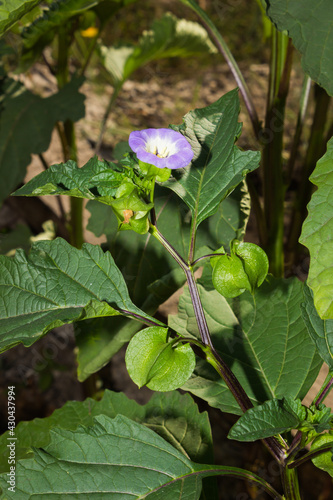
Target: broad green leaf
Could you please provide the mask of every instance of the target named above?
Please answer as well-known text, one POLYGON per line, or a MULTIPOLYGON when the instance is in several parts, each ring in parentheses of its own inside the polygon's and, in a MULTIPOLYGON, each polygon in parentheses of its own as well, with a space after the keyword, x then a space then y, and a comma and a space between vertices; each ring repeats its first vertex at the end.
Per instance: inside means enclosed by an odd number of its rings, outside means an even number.
POLYGON ((329 95, 333 95, 333 71, 332 58, 333 36, 332 24, 333 16, 333 4, 331 0, 301 0, 270 0, 268 3, 267 14, 280 31, 287 31, 295 46, 300 52, 302 56, 302 65, 305 72, 321 86, 325 88, 329 95))
MULTIPOLYGON (((154 315, 159 305, 167 299, 185 283, 185 276, 181 269, 177 267, 175 262, 158 242, 150 234, 143 236, 133 232, 121 233, 117 232, 117 224, 111 208, 94 200, 86 205, 91 214, 87 228, 97 236, 106 234, 109 247, 117 265, 125 277, 132 300, 147 314, 154 315)), ((81 382, 103 367, 120 348, 129 341, 141 327, 140 323, 119 316, 84 321, 75 325, 78 367, 78 377, 81 382)), ((242 239, 249 213, 249 196, 244 186, 240 186, 226 199, 221 203, 216 214, 202 223, 197 232, 197 248, 207 245, 214 250, 222 245, 228 250, 233 239, 242 239)), ((189 242, 190 222, 186 205, 174 194, 162 188, 158 188, 155 206, 158 217, 158 227, 172 245, 183 255, 187 254, 189 242)))
POLYGON ((245 182, 243 182, 225 199, 220 204, 216 213, 204 221, 199 228, 197 234, 201 235, 207 223, 206 238, 212 238, 212 242, 208 241, 207 245, 214 249, 223 246, 226 251, 230 253, 230 243, 235 239, 239 240, 243 239, 250 212, 250 197, 245 182))
POLYGON ((310 266, 308 280, 309 287, 313 290, 314 298, 314 303, 319 315, 323 319, 333 319, 333 207, 331 202, 333 194, 333 138, 331 138, 327 146, 327 151, 323 157, 318 161, 314 171, 310 178, 311 182, 319 188, 314 193, 308 207, 308 216, 303 225, 300 242, 306 246, 310 252, 310 266))
MULTIPOLYGON (((100 497, 124 499, 140 499, 147 498, 154 500, 162 497, 167 500, 182 499, 198 499, 202 490, 201 480, 205 477, 230 474, 252 480, 274 494, 274 490, 262 479, 244 470, 230 467, 202 465, 194 463, 149 429, 120 415, 114 419, 101 415, 94 418, 94 425, 88 428, 80 427, 73 431, 58 428, 52 429, 50 443, 42 449, 35 449, 33 458, 17 462, 16 472, 16 493, 6 492, 8 499, 19 497, 23 500, 35 495, 60 496, 79 495, 83 498, 91 498, 95 493, 100 497)), ((6 475, 0 475, 0 485, 7 490, 6 475)))
POLYGON ((111 204, 118 189, 124 179, 124 170, 104 160, 99 160, 97 156, 93 156, 83 167, 79 168, 76 162, 71 160, 65 163, 51 165, 47 170, 42 172, 32 179, 26 184, 12 194, 17 196, 66 195, 93 200, 97 200, 107 204, 111 204))
POLYGON ((333 462, 332 458, 333 448, 333 437, 332 432, 321 435, 315 439, 314 443, 311 446, 311 451, 314 451, 318 449, 323 446, 331 444, 332 448, 331 450, 316 457, 312 459, 312 461, 316 467, 328 473, 333 478, 333 462))
POLYGON ((304 295, 305 301, 302 305, 302 315, 310 336, 317 348, 319 354, 328 366, 331 372, 333 369, 333 320, 324 320, 320 318, 313 302, 313 295, 309 287, 305 286, 304 289, 304 295))
POLYGON ((2 0, 0 7, 0 37, 9 29, 20 19, 31 10, 41 2, 41 0, 2 0))
POLYGON ((109 252, 104 254, 100 247, 88 244, 84 244, 81 250, 76 249, 60 238, 53 241, 42 241, 34 244, 28 257, 19 249, 13 257, 0 256, 0 264, 1 268, 0 285, 1 300, 0 305, 0 351, 6 350, 21 342, 28 347, 52 328, 87 318, 117 315, 125 311, 146 319, 152 319, 135 306, 130 299, 124 279, 109 252))
POLYGON ((206 31, 202 26, 197 23, 183 19, 177 19, 174 15, 167 13, 160 19, 154 21, 151 30, 145 31, 137 46, 129 46, 127 45, 108 48, 104 46, 100 49, 106 70, 112 75, 115 85, 121 85, 135 70, 151 61, 171 57, 189 57, 203 53, 215 53, 216 49, 210 40, 206 31))
POLYGON ((46 150, 49 145, 54 124, 58 121, 64 121, 68 119, 76 121, 83 117, 85 113, 84 102, 85 96, 78 91, 84 80, 80 78, 73 80, 57 93, 47 98, 42 98, 26 90, 20 83, 10 79, 6 79, 3 99, 0 111, 0 126, 1 130, 0 139, 0 171, 2 181, 0 187, 0 202, 4 200, 17 185, 23 181, 27 167, 31 160, 31 154, 39 154, 46 150))
POLYGON ((242 151, 234 145, 235 139, 240 133, 240 124, 238 123, 239 105, 238 91, 236 89, 226 94, 214 103, 204 108, 191 111, 184 117, 184 122, 180 127, 172 127, 182 132, 190 143, 195 155, 191 164, 187 167, 173 172, 174 178, 164 184, 177 193, 191 210, 194 227, 198 227, 203 220, 216 212, 220 203, 237 185, 241 183, 247 173, 258 167, 260 156, 260 152, 242 151))
POLYGON ((73 197, 93 199, 106 204, 111 205, 118 221, 117 230, 133 230, 140 234, 147 234, 149 227, 148 216, 149 210, 153 207, 153 203, 147 203, 144 198, 147 194, 144 182, 140 175, 133 169, 100 160, 95 156, 88 161, 83 167, 79 168, 75 161, 70 160, 66 163, 52 165, 47 170, 42 172, 13 194, 20 196, 60 195, 68 195, 73 197))
POLYGON ((128 372, 133 381, 137 384, 139 388, 145 385, 152 390, 161 391, 171 391, 176 389, 183 385, 190 377, 195 367, 195 356, 190 345, 180 343, 175 346, 173 341, 167 339, 169 329, 158 327, 152 327, 142 330, 133 337, 127 348, 125 359, 128 372))
MULTIPOLYGON (((199 412, 198 408, 189 394, 181 395, 175 391, 171 393, 155 393, 147 404, 143 406, 128 398, 122 393, 116 393, 106 390, 100 402, 90 398, 82 402, 74 401, 68 401, 62 408, 55 410, 50 417, 19 423, 15 429, 16 443, 16 460, 32 457, 32 447, 43 448, 50 443, 50 430, 55 427, 74 431, 80 424, 87 427, 93 425, 93 418, 98 415, 104 415, 113 418, 120 414, 145 425, 161 436, 179 451, 188 457, 199 462, 213 461, 213 454, 212 439, 208 414, 199 412)), ((9 471, 7 447, 8 431, 0 437, 0 473, 9 471)))
MULTIPOLYGON (((303 300, 303 284, 296 279, 280 280, 270 277, 255 291, 253 297, 248 291, 236 298, 227 300, 216 291, 211 289, 211 279, 205 272, 201 281, 205 286, 199 285, 201 299, 214 345, 224 361, 228 364, 244 388, 254 405, 260 404, 269 399, 287 397, 303 399, 318 374, 322 362, 308 334, 301 316, 300 304, 303 300)), ((182 388, 204 399, 212 406, 227 412, 239 414, 240 410, 232 395, 218 375, 205 361, 199 360, 193 376, 182 388)), ((188 291, 188 288, 180 299, 178 316, 169 316, 169 325, 182 335, 199 335, 188 291)))
POLYGON ((245 412, 231 429, 228 435, 228 438, 240 441, 253 441, 276 435, 293 429, 297 429, 299 425, 306 417, 306 408, 302 407, 301 400, 295 400, 289 397, 281 399, 276 399, 270 400, 259 406, 250 409, 245 412))

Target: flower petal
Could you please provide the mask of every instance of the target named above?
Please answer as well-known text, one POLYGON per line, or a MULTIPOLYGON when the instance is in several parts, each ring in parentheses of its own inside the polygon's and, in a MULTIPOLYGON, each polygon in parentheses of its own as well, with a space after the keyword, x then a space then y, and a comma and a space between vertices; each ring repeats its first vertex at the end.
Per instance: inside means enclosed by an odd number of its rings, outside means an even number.
POLYGON ((140 131, 135 131, 130 134, 129 139, 129 144, 132 150, 136 153, 139 160, 153 165, 159 168, 165 168, 174 169, 186 167, 191 161, 193 157, 193 152, 190 145, 186 139, 182 134, 171 129, 161 128, 163 129, 147 129, 140 131))

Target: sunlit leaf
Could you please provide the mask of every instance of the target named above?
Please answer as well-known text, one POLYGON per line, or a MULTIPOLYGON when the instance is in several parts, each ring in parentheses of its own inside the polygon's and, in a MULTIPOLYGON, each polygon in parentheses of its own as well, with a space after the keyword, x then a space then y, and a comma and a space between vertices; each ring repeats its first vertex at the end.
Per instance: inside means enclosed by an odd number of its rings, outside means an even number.
MULTIPOLYGON (((92 426, 94 417, 102 414, 112 418, 119 414, 136 421, 144 424, 162 437, 185 455, 199 462, 213 461, 213 454, 212 439, 208 415, 199 411, 197 406, 188 394, 181 396, 179 392, 165 393, 155 393, 147 404, 141 406, 133 400, 128 399, 123 393, 116 393, 106 390, 100 402, 90 398, 82 402, 76 401, 68 401, 62 408, 55 410, 51 416, 43 419, 37 418, 31 421, 19 423, 15 429, 16 443, 16 460, 32 457, 32 447, 43 448, 50 443, 50 430, 56 426, 68 430, 75 430, 79 425, 92 426)), ((9 434, 8 431, 0 437, 0 473, 9 471, 7 447, 9 434)))
POLYGON ((0 36, 9 29, 20 19, 26 14, 30 11, 42 1, 40 0, 2 0, 0 7, 0 36))
POLYGON ((301 406, 301 401, 286 397, 282 399, 272 399, 259 406, 252 408, 245 412, 233 426, 228 434, 228 438, 240 441, 253 441, 273 436, 297 428, 302 421, 306 419, 306 408, 301 406))
MULTIPOLYGON (((88 498, 95 494, 99 496, 106 495, 124 499, 143 498, 154 500, 160 499, 162 494, 164 500, 184 499, 198 500, 202 487, 202 478, 220 475, 232 475, 253 481, 268 490, 273 491, 266 482, 257 476, 241 469, 231 467, 202 465, 193 462, 186 457, 154 432, 140 424, 120 415, 114 419, 101 415, 94 418, 94 425, 88 428, 80 427, 73 431, 55 428, 50 431, 50 442, 42 449, 34 449, 34 458, 19 461, 16 466, 16 493, 6 490, 7 499, 15 498, 18 494, 24 500, 36 495, 60 496, 77 495, 88 498)), ((7 475, 0 475, 0 486, 7 489, 7 475)))
POLYGON ((331 138, 327 145, 327 151, 323 157, 318 161, 314 171, 309 179, 319 188, 314 193, 308 206, 308 215, 303 225, 300 242, 306 246, 310 252, 310 266, 308 279, 307 283, 313 291, 314 299, 314 303, 319 315, 323 319, 333 319, 333 202, 333 138, 331 138))
POLYGON ((194 154, 194 158, 188 167, 173 171, 174 179, 167 182, 166 186, 176 192, 191 209, 194 227, 198 227, 201 222, 216 212, 220 203, 236 186, 242 182, 246 174, 258 167, 261 153, 252 151, 242 151, 234 145, 235 139, 240 133, 240 126, 238 122, 239 106, 238 90, 233 90, 222 97, 217 101, 209 106, 189 112, 184 118, 184 123, 178 127, 173 127, 183 133, 190 143, 194 154))
POLYGON ((309 287, 305 286, 304 289, 304 295, 305 301, 302 305, 302 313, 304 321, 308 329, 309 334, 317 348, 319 354, 333 373, 333 319, 324 320, 320 318, 313 302, 313 295, 309 287))
POLYGON ((88 318, 117 315, 124 310, 146 319, 152 319, 135 306, 130 299, 124 278, 115 264, 110 253, 104 253, 98 246, 84 244, 81 250, 74 248, 64 240, 58 238, 53 241, 42 241, 34 244, 28 257, 22 250, 17 250, 15 257, 0 256, 1 275, 0 280, 0 350, 5 350, 21 342, 26 346, 29 346, 54 327, 88 318))

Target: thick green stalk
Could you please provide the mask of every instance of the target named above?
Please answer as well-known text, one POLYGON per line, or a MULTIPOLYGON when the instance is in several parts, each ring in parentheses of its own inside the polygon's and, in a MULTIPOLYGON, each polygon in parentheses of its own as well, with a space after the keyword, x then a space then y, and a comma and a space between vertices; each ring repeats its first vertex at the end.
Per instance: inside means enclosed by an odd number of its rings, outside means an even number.
POLYGON ((277 277, 282 277, 284 273, 284 256, 283 247, 284 225, 284 209, 285 185, 283 174, 282 156, 285 106, 288 92, 292 58, 292 45, 286 36, 273 28, 269 87, 265 123, 265 127, 261 134, 261 141, 263 145, 263 169, 264 203, 267 231, 267 241, 265 249, 270 261, 270 272, 277 277))
POLYGON ((284 494, 286 500, 301 500, 299 488, 298 477, 296 469, 291 469, 286 466, 284 466, 281 471, 283 488, 284 494))
POLYGON ((295 197, 292 220, 290 226, 288 238, 288 244, 287 249, 289 258, 288 259, 289 267, 293 264, 297 258, 298 240, 300 236, 303 223, 307 215, 307 204, 309 203, 313 189, 313 184, 308 180, 313 171, 317 162, 324 153, 325 149, 325 132, 330 101, 330 97, 323 88, 315 84, 315 109, 308 147, 304 162, 301 180, 297 191, 295 197))
POLYGON ((299 110, 296 127, 289 158, 288 165, 286 183, 289 185, 295 165, 297 156, 299 149, 300 141, 305 121, 306 112, 308 107, 311 85, 312 82, 310 77, 305 74, 302 89, 299 110))

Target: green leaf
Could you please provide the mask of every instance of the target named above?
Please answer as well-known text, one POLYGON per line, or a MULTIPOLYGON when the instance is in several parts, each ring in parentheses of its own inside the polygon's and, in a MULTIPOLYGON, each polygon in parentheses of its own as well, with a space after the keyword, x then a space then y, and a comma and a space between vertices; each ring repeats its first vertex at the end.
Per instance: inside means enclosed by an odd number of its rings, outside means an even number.
POLYGON ((133 337, 127 348, 125 359, 128 372, 133 381, 137 384, 139 388, 145 385, 152 390, 161 391, 171 391, 176 389, 183 385, 190 377, 195 367, 195 356, 191 347, 188 343, 184 344, 180 343, 175 346, 174 341, 168 339, 168 329, 159 327, 152 327, 142 330, 133 337))
POLYGON ((71 246, 64 240, 58 238, 53 241, 42 241, 34 244, 28 257, 19 249, 14 258, 0 256, 1 273, 0 280, 1 301, 0 306, 0 351, 6 350, 22 341, 25 346, 29 346, 54 327, 93 317, 118 315, 124 310, 143 318, 151 318, 135 306, 130 299, 124 279, 109 253, 105 253, 97 246, 86 244, 79 250, 71 246))
POLYGON ((42 172, 13 194, 20 196, 64 195, 98 201, 112 206, 118 221, 117 230, 133 230, 140 234, 147 234, 149 227, 148 216, 149 210, 153 207, 153 203, 146 203, 143 197, 146 193, 141 177, 132 169, 100 160, 95 156, 88 161, 83 167, 79 168, 75 161, 70 160, 66 163, 52 165, 47 170, 42 172))
POLYGON ((313 294, 310 288, 304 285, 304 295, 305 301, 302 305, 302 315, 310 336, 317 348, 319 354, 323 360, 328 366, 331 372, 333 370, 333 320, 324 320, 320 318, 314 305, 313 298, 313 294))
POLYGON ((329 95, 333 95, 333 72, 332 57, 333 35, 332 25, 333 13, 333 5, 331 0, 301 0, 270 0, 268 3, 267 14, 280 31, 287 31, 295 46, 300 52, 302 56, 302 65, 305 72, 321 86, 325 88, 329 95))
MULTIPOLYGON (((144 424, 162 437, 178 450, 188 457, 199 462, 213 461, 213 452, 212 439, 208 414, 205 412, 201 413, 191 397, 187 394, 183 395, 175 391, 171 393, 155 393, 147 404, 143 406, 128 398, 122 393, 116 393, 106 390, 100 402, 90 398, 82 402, 74 401, 68 401, 62 408, 55 410, 50 417, 19 423, 15 429, 16 443, 16 459, 31 458, 32 452, 31 447, 43 448, 50 443, 50 430, 55 427, 74 431, 80 424, 87 427, 92 425, 94 417, 102 414, 112 418, 120 413, 130 419, 144 424)), ((0 437, 0 473, 9 471, 7 446, 9 437, 8 431, 0 437)))
MULTIPOLYGON (((303 284, 296 279, 280 280, 269 277, 252 295, 248 292, 234 299, 227 300, 216 291, 211 289, 211 276, 204 272, 199 289, 213 344, 239 380, 254 405, 261 404, 268 399, 287 397, 303 399, 318 374, 322 362, 308 334, 301 316, 300 304, 303 300, 303 284)), ((240 410, 230 392, 214 370, 208 366, 206 361, 198 360, 194 375, 182 388, 207 401, 211 405, 227 412, 239 414, 240 410)), ((180 299, 178 316, 169 316, 169 325, 182 335, 199 336, 188 288, 180 299)))
POLYGON ((164 185, 176 192, 191 209, 194 227, 197 228, 202 221, 216 212, 220 203, 237 185, 241 183, 247 173, 258 167, 260 156, 260 152, 246 151, 241 151, 234 145, 235 139, 240 134, 240 126, 238 122, 239 106, 238 89, 228 93, 212 104, 204 108, 191 111, 185 116, 183 125, 174 128, 182 132, 189 142, 194 152, 194 157, 191 164, 187 167, 173 172, 174 178, 164 185))
POLYGON ((26 14, 30 11, 42 1, 40 0, 5 0, 1 2, 0 11, 0 37, 9 29, 20 19, 26 14))
MULTIPOLYGON (((59 496, 72 495, 90 498, 94 495, 126 499, 140 498, 159 499, 162 492, 164 500, 184 499, 198 499, 202 490, 201 480, 205 477, 220 475, 233 475, 254 481, 269 491, 274 491, 264 480, 244 470, 230 467, 202 465, 194 463, 149 429, 120 415, 114 419, 101 415, 94 418, 94 424, 91 428, 80 427, 73 431, 57 428, 50 430, 51 440, 44 448, 35 450, 33 459, 18 461, 16 471, 16 490, 13 494, 7 490, 7 499, 15 498, 19 494, 20 499, 24 500, 36 495, 59 496)), ((8 485, 6 475, 0 475, 0 484, 5 490, 8 485)))
POLYGON ((289 397, 281 399, 276 399, 270 400, 259 406, 250 409, 245 412, 231 429, 228 435, 228 438, 240 441, 253 441, 273 436, 293 429, 297 429, 299 425, 306 417, 306 408, 302 406, 301 401, 296 399, 296 401, 289 397))
POLYGON ((32 179, 26 184, 12 194, 18 196, 66 195, 82 198, 95 199, 107 204, 111 204, 118 189, 121 185, 124 179, 124 171, 113 164, 103 160, 99 160, 97 156, 93 156, 83 167, 79 168, 76 162, 71 160, 65 163, 51 165, 47 170, 42 172, 32 179))
POLYGON ((230 252, 230 244, 234 239, 242 240, 244 236, 250 212, 250 197, 245 182, 243 182, 225 199, 220 204, 216 213, 204 221, 199 228, 197 234, 200 235, 202 230, 205 229, 207 245, 214 249, 223 246, 227 252, 230 252), (206 228, 206 223, 208 226, 207 231, 206 228))
POLYGON ((83 83, 82 77, 73 80, 57 93, 47 98, 42 98, 24 89, 23 85, 10 79, 5 80, 4 97, 0 111, 0 126, 1 130, 0 139, 0 169, 2 181, 0 187, 0 202, 4 200, 17 185, 23 181, 27 167, 31 160, 31 154, 39 154, 46 150, 49 145, 54 124, 58 121, 64 121, 68 119, 76 121, 83 117, 85 113, 84 102, 85 96, 77 91, 83 83))
POLYGON ((319 315, 323 319, 333 319, 333 207, 331 201, 333 194, 333 138, 331 138, 327 146, 327 151, 323 157, 318 161, 314 171, 310 178, 311 182, 319 188, 314 193, 308 207, 308 216, 303 225, 300 242, 306 246, 310 252, 310 266, 308 280, 309 287, 313 290, 314 296, 314 303, 319 315))
POLYGON ((145 31, 137 46, 102 47, 101 50, 103 61, 106 69, 112 75, 115 85, 121 85, 135 70, 151 61, 171 57, 189 57, 203 53, 215 53, 216 49, 210 40, 206 31, 202 26, 195 22, 188 21, 184 19, 177 19, 174 15, 167 13, 160 19, 153 22, 151 30, 145 31))
POLYGON ((325 471, 333 478, 333 463, 332 459, 333 447, 333 437, 332 432, 330 432, 317 437, 311 446, 311 452, 316 450, 323 446, 331 444, 332 448, 331 450, 316 457, 312 459, 313 464, 320 469, 325 471))

